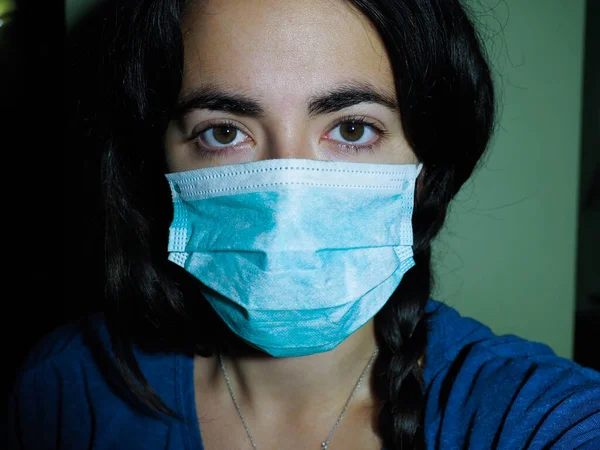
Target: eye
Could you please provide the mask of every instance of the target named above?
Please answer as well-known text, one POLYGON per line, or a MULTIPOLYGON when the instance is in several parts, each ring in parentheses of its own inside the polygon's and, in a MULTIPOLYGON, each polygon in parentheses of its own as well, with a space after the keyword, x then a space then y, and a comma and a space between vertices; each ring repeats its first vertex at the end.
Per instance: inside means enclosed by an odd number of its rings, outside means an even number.
POLYGON ((248 136, 237 127, 231 123, 221 122, 222 123, 211 124, 206 128, 193 134, 193 139, 197 139, 201 141, 198 145, 219 149, 238 145, 245 140, 248 136))
POLYGON ((332 141, 338 141, 340 147, 354 151, 363 150, 361 149, 371 150, 388 134, 385 130, 368 121, 362 117, 348 117, 340 119, 333 127, 326 138, 332 141))

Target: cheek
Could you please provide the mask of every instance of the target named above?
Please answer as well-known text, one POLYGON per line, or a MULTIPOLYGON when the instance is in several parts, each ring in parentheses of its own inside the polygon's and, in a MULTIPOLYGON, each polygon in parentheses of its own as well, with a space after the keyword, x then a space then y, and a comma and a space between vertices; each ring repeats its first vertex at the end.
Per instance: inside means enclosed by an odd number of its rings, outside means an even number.
POLYGON ((174 126, 170 124, 167 129, 163 142, 164 142, 164 153, 166 165, 169 172, 176 172, 185 170, 186 160, 185 149, 181 142, 181 133, 176 130, 174 126))
POLYGON ((376 158, 376 162, 387 164, 414 164, 418 163, 418 159, 410 146, 402 134, 393 133, 394 137, 390 139, 390 141, 385 143, 377 150, 373 153, 373 157, 376 158))
POLYGON ((165 160, 168 173, 177 172, 181 170, 178 170, 178 164, 172 153, 167 150, 165 150, 165 160))

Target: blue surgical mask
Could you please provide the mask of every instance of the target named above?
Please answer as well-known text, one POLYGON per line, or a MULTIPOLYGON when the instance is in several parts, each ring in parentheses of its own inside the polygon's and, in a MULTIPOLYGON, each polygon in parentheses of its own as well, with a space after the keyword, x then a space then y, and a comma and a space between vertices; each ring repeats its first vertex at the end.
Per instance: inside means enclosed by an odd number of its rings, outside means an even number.
POLYGON ((205 168, 166 175, 172 191, 174 211, 169 238, 169 258, 203 282, 204 296, 231 330, 246 341, 275 357, 303 356, 331 350, 371 319, 383 306, 397 287, 405 273, 414 265, 412 224, 415 184, 421 166, 341 162, 300 159, 272 159, 240 164, 205 168))

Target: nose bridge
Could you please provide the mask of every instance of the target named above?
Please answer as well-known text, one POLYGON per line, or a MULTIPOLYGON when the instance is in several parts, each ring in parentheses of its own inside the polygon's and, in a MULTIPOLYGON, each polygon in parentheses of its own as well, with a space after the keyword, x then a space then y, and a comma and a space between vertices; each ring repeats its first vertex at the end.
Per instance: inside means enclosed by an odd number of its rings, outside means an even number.
POLYGON ((312 145, 308 127, 308 122, 304 118, 296 116, 282 114, 274 121, 269 126, 267 135, 266 158, 271 159, 293 158, 294 159, 316 159, 315 150, 312 145))

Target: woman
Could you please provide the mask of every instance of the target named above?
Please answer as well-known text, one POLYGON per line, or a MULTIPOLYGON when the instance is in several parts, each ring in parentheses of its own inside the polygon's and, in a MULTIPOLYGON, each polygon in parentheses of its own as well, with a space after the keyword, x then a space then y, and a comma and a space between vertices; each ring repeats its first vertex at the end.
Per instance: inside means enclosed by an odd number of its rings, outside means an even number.
POLYGON ((489 71, 474 29, 458 1, 448 0, 223 0, 171 1, 139 0, 119 13, 122 21, 112 55, 115 71, 110 133, 103 158, 103 184, 106 212, 106 303, 103 313, 54 332, 32 352, 12 396, 12 444, 18 448, 228 449, 575 448, 600 448, 600 375, 553 354, 547 346, 510 336, 495 337, 488 328, 431 299, 431 242, 444 222, 448 204, 474 170, 488 143, 494 123, 494 95, 489 71))

